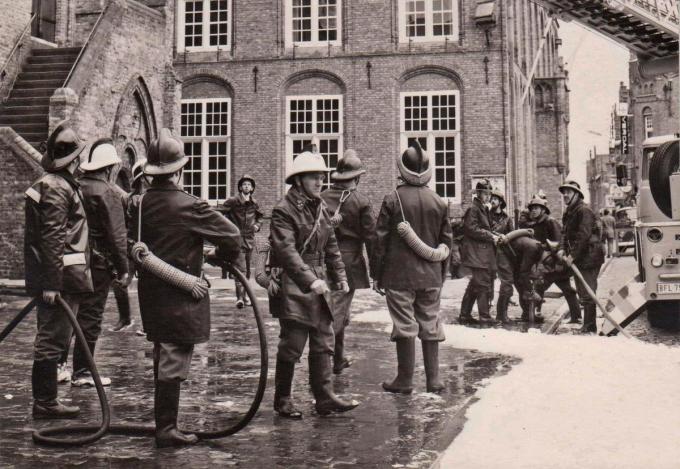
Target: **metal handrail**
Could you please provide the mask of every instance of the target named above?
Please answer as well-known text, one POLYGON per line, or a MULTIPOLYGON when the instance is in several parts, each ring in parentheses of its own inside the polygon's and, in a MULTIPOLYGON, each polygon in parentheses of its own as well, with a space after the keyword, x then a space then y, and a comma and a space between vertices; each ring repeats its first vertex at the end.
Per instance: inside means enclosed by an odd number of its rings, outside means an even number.
POLYGON ((15 52, 19 49, 19 45, 22 41, 27 31, 31 25, 34 19, 36 18, 37 12, 34 12, 31 17, 29 21, 23 29, 22 32, 15 42, 15 43, 3 66, 2 70, 0 72, 0 80, 4 79, 8 65, 10 62, 15 52))
POLYGON ((102 10, 89 34, 87 39, 81 48, 79 53, 70 70, 62 86, 62 87, 66 87, 72 76, 74 71, 86 49, 89 44, 94 33, 97 29, 104 15, 112 2, 109 0, 106 4, 103 10, 102 10))

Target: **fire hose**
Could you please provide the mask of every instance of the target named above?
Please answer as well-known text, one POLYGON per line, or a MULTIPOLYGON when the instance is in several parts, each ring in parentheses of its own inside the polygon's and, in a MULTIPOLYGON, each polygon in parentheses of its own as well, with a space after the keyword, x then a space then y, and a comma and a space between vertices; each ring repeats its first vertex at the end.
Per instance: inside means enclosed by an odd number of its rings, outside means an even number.
MULTIPOLYGON (((95 442, 107 434, 154 437, 155 433, 155 426, 150 424, 135 424, 123 422, 111 423, 111 411, 99 373, 82 331, 73 312, 68 305, 61 297, 57 297, 57 302, 64 311, 75 332, 76 339, 84 352, 87 365, 91 371, 101 408, 102 418, 100 425, 95 424, 62 426, 33 431, 32 438, 35 443, 50 446, 79 446, 95 442), (60 435, 84 435, 76 438, 56 438, 60 435)), ((263 398, 266 385, 268 369, 268 359, 267 344, 264 326, 258 303, 253 290, 245 276, 229 262, 224 267, 240 281, 251 301, 257 326, 260 349, 260 372, 258 386, 253 400, 246 414, 229 427, 211 431, 187 431, 202 439, 215 439, 225 437, 236 433, 247 425, 255 415, 263 398)), ((39 300, 34 297, 0 333, 0 344, 12 331, 36 306, 39 300)), ((193 290, 196 281, 173 272, 179 282, 193 290)), ((159 262, 149 258, 148 262, 154 265, 150 270, 159 269, 159 262)))

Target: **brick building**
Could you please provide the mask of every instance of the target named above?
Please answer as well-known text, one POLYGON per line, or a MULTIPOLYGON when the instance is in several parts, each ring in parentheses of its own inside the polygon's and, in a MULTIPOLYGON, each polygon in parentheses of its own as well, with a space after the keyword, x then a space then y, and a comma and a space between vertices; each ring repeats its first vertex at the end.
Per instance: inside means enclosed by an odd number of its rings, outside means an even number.
MULTIPOLYGON (((553 208, 560 207, 557 187, 568 170, 567 140, 568 108, 567 74, 559 57, 558 23, 549 20, 545 11, 529 0, 182 0, 168 1, 156 0, 52 0, 53 7, 38 15, 49 43, 0 27, 2 36, 25 45, 7 60, 6 48, 0 50, 0 60, 13 63, 0 85, 8 98, 0 108, 0 127, 9 126, 23 139, 38 149, 51 125, 68 117, 85 138, 112 136, 127 166, 146 154, 146 145, 160 126, 170 127, 182 137, 191 161, 184 174, 185 189, 217 204, 233 193, 236 179, 248 172, 258 180, 258 199, 267 211, 284 192, 285 171, 304 146, 312 143, 333 168, 346 148, 356 148, 368 170, 361 184, 378 206, 383 195, 394 187, 397 176, 395 157, 415 138, 428 150, 435 164, 432 188, 448 199, 453 217, 460 215, 471 199, 471 191, 478 177, 489 177, 505 193, 512 208, 524 205, 535 190, 544 189, 553 208), (62 72, 57 79, 46 82, 49 70, 62 72), (49 66, 43 72, 27 68, 37 64, 49 66)), ((0 0, 0 6, 30 20, 30 0, 0 0)), ((0 277, 18 274, 0 269, 0 277)))

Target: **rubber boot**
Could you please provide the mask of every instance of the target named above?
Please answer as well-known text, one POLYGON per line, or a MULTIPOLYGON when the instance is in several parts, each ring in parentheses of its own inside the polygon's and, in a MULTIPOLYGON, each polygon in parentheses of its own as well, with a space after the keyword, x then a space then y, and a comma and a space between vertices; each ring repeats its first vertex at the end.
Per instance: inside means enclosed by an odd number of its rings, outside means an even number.
POLYGON ((434 393, 441 393, 445 388, 445 384, 439 379, 439 361, 438 357, 439 341, 422 341, 422 347, 426 377, 426 386, 427 392, 434 393))
POLYGON ((479 314, 479 318, 480 322, 485 323, 493 323, 495 322, 489 314, 489 297, 488 290, 484 290, 480 289, 477 296, 477 303, 479 314))
POLYGON ((344 369, 351 366, 351 360, 344 355, 344 329, 335 335, 335 344, 333 360, 333 374, 341 374, 344 369))
POLYGON ((282 417, 294 419, 302 419, 302 413, 295 408, 291 395, 292 385, 295 363, 277 359, 276 365, 275 378, 274 410, 282 417))
POLYGON ((584 316, 583 325, 579 332, 583 333, 597 333, 596 316, 596 304, 588 303, 584 305, 584 316))
POLYGON ((114 332, 118 332, 126 328, 132 324, 131 317, 131 312, 128 291, 126 287, 114 287, 113 290, 117 305, 119 317, 118 321, 111 330, 114 332))
POLYGON ((167 382, 157 381, 156 386, 155 416, 156 428, 155 441, 158 448, 183 446, 198 443, 198 436, 191 434, 186 434, 179 431, 177 427, 177 420, 179 408, 180 392, 181 383, 177 382, 167 382))
POLYGON ((346 412, 357 407, 359 403, 355 401, 345 401, 336 396, 332 389, 331 378, 331 367, 330 356, 327 354, 320 354, 309 354, 309 362, 310 382, 315 399, 315 408, 318 414, 323 416, 335 412, 346 412))
POLYGON ((398 369, 397 375, 391 383, 383 382, 382 386, 385 391, 403 394, 411 394, 413 390, 413 377, 415 362, 415 338, 400 338, 395 340, 397 353, 398 369))
POLYGON ((463 324, 466 323, 478 323, 478 321, 472 317, 471 313, 476 297, 474 293, 473 294, 472 289, 469 284, 466 289, 463 297, 461 303, 459 322, 463 324))
POLYGON ((76 406, 66 406, 59 402, 57 398, 57 362, 46 360, 44 361, 34 361, 32 371, 32 386, 34 401, 32 413, 34 419, 67 419, 76 418, 79 414, 80 409, 76 406))
POLYGON ((496 320, 505 324, 509 323, 508 312, 508 308, 510 297, 503 295, 499 295, 497 305, 496 320))
POLYGON ((570 294, 565 294, 565 298, 569 306, 570 315, 570 319, 569 323, 575 324, 580 323, 581 319, 581 310, 576 293, 570 294))
POLYGON ((242 309, 243 308, 245 304, 244 297, 244 288, 240 282, 236 280, 235 281, 235 287, 237 302, 236 300, 236 305, 238 309, 242 309))

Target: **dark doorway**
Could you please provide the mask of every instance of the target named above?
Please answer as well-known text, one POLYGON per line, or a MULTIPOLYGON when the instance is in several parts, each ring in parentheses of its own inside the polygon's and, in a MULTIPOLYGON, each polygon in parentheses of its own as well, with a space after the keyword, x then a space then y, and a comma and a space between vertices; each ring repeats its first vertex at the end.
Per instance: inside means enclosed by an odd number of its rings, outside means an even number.
POLYGON ((39 38, 51 42, 55 42, 56 18, 56 0, 32 0, 32 12, 36 15, 31 26, 31 36, 39 38))

